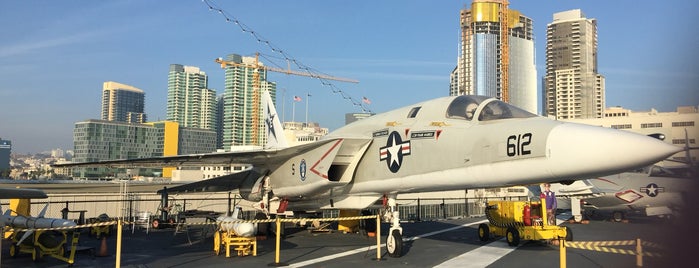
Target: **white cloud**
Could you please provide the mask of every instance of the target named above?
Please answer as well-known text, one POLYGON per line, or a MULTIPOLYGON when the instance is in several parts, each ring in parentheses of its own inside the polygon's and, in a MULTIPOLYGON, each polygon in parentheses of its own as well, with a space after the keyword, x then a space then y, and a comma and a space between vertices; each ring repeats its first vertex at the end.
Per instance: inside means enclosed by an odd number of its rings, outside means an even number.
POLYGON ((86 32, 72 35, 58 37, 51 39, 29 41, 8 46, 0 47, 0 57, 8 57, 19 56, 47 49, 79 43, 86 42, 103 33, 99 32, 86 32))

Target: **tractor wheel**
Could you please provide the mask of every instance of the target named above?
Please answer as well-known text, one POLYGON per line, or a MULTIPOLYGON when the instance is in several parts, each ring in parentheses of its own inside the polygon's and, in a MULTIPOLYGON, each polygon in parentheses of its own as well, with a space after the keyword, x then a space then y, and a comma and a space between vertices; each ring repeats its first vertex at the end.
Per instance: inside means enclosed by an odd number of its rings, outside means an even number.
POLYGON ((161 226, 162 228, 160 219, 155 219, 152 221, 151 228, 154 229, 159 229, 161 226))
POLYGON ((478 234, 480 241, 482 241, 484 242, 489 240, 490 239, 490 235, 489 228, 488 224, 485 224, 483 223, 479 225, 478 230, 478 234))
POLYGON ((506 234, 506 238, 509 246, 518 246, 520 241, 520 238, 518 230, 515 228, 511 227, 507 229, 506 234))
POLYGON ((612 215, 612 218, 614 222, 621 222, 624 218, 624 213, 621 211, 614 211, 612 215))
POLYGON ((10 246, 9 252, 10 256, 14 258, 15 257, 19 254, 19 246, 13 244, 13 245, 10 246))

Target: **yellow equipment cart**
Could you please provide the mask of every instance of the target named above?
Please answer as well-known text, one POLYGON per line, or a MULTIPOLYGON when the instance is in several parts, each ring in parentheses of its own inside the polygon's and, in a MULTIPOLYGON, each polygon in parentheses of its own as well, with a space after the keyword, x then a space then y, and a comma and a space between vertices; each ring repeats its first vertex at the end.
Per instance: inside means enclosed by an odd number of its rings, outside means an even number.
POLYGON ((552 240, 565 239, 570 242, 573 237, 572 233, 569 227, 565 226, 549 225, 545 208, 546 206, 544 198, 540 201, 489 201, 485 214, 489 221, 489 224, 480 224, 478 230, 478 234, 481 241, 488 241, 492 236, 504 236, 510 246, 518 246, 521 240, 552 240))
POLYGON ((13 233, 11 239, 13 243, 11 244, 9 252, 11 257, 15 257, 20 253, 28 253, 32 255, 32 260, 37 261, 45 256, 49 256, 66 262, 71 266, 74 262, 75 253, 80 233, 77 231, 73 231, 69 254, 67 258, 66 255, 67 231, 35 231, 31 236, 20 244, 17 243, 24 232, 17 232, 13 233))
POLYGON ((214 233, 214 251, 216 255, 219 255, 224 246, 226 250, 226 257, 230 257, 230 248, 234 246, 238 256, 246 256, 252 254, 252 256, 256 256, 257 250, 257 244, 256 237, 245 237, 237 236, 233 230, 225 231, 219 230, 214 233))
MULTIPOLYGON (((89 231, 88 236, 93 236, 98 239, 100 239, 102 235, 108 237, 111 235, 112 231, 112 225, 104 225, 102 226, 94 226, 90 227, 89 231)), ((102 213, 104 214, 100 214, 97 218, 91 218, 87 220, 88 225, 89 224, 107 222, 112 220, 106 213, 102 213)))

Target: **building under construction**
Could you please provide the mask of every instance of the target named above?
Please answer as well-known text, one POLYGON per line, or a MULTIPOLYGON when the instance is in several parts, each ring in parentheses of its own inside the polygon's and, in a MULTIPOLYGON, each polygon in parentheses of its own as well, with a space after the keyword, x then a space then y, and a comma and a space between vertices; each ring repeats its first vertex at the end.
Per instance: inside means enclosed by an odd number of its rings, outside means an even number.
POLYGON ((509 9, 507 0, 473 0, 470 9, 465 8, 460 11, 460 39, 458 61, 456 67, 451 74, 450 95, 458 95, 471 94, 495 97, 537 114, 537 87, 535 63, 535 53, 533 33, 533 24, 531 19, 522 15, 519 11, 509 9))

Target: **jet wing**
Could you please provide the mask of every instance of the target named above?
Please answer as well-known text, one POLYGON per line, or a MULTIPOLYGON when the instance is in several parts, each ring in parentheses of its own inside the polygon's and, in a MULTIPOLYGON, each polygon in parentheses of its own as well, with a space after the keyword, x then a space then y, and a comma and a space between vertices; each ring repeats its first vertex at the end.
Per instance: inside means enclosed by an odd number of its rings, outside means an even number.
POLYGON ((153 168, 173 166, 177 167, 192 166, 226 165, 237 164, 249 164, 256 166, 276 167, 289 158, 321 146, 334 140, 325 140, 282 149, 255 150, 235 152, 228 152, 201 154, 156 157, 132 159, 110 160, 91 162, 54 164, 53 167, 62 167, 66 168, 75 167, 104 167, 127 168, 153 168))
MULTIPOLYGON (((171 188, 167 188, 167 193, 177 194, 181 193, 204 192, 220 192, 231 191, 240 188, 247 178, 254 179, 260 178, 261 174, 252 169, 247 170, 218 177, 195 182, 177 186, 171 188)), ((164 190, 160 190, 156 193, 161 194, 164 190)))
POLYGON ((47 198, 47 195, 43 191, 36 189, 29 189, 7 188, 0 188, 0 199, 7 199, 20 198, 24 199, 39 198, 47 198))

